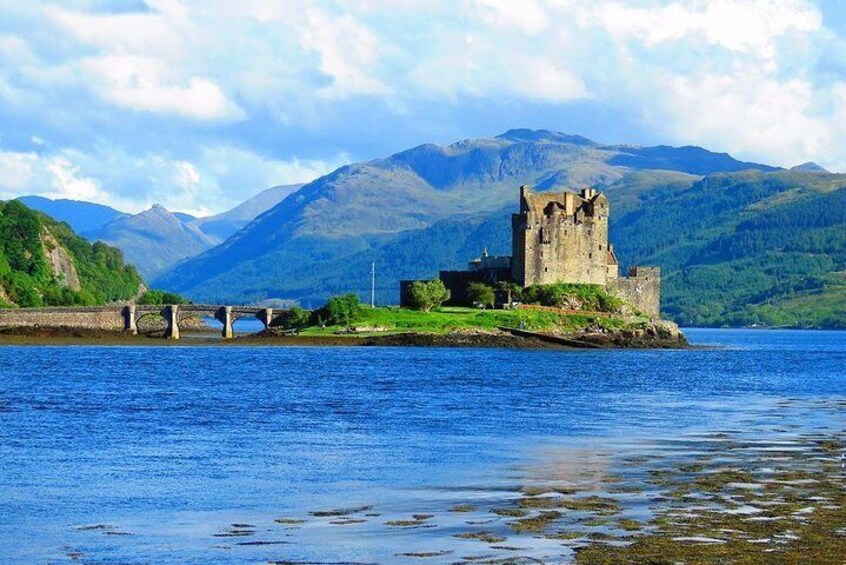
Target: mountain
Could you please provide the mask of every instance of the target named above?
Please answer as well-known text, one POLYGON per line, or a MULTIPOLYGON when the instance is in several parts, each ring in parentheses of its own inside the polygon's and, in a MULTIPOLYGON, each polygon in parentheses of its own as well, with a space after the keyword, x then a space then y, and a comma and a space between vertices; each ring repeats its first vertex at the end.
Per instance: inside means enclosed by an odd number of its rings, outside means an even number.
POLYGON ((77 234, 98 229, 108 223, 125 214, 108 206, 82 201, 64 199, 54 200, 38 196, 24 196, 17 199, 30 208, 44 213, 54 219, 68 223, 77 234))
POLYGON ((138 293, 143 283, 134 267, 125 264, 121 252, 102 243, 91 244, 74 233, 68 226, 29 208, 19 201, 0 202, 0 307, 17 306, 72 305, 98 305, 131 298, 138 293))
POLYGON ((127 214, 106 206, 76 200, 53 200, 38 196, 25 196, 17 199, 29 206, 46 214, 57 220, 67 222, 76 232, 93 241, 102 240, 121 249, 145 277, 152 277, 181 261, 217 245, 251 222, 256 217, 273 207, 288 195, 300 188, 301 184, 275 186, 263 191, 228 211, 212 216, 199 218, 182 212, 170 212, 159 205, 137 215, 127 214))
POLYGON ((790 169, 792 171, 801 172, 824 173, 829 173, 829 171, 824 168, 816 163, 812 162, 807 162, 802 164, 795 166, 790 169))
POLYGON ((272 208, 286 197, 303 186, 302 184, 274 186, 263 191, 228 211, 217 215, 193 220, 193 225, 200 229, 205 234, 222 242, 266 211, 272 208))
POLYGON ((119 217, 98 229, 84 233, 85 237, 93 241, 102 241, 121 249, 129 261, 134 264, 142 275, 148 280, 167 268, 186 258, 196 255, 214 246, 218 242, 204 233, 198 228, 192 225, 193 218, 187 222, 158 204, 136 215, 119 217))
POLYGON ((367 294, 371 261, 376 261, 379 272, 379 294, 381 301, 397 301, 397 279, 434 275, 438 268, 460 268, 486 244, 492 252, 510 252, 509 214, 517 203, 517 186, 527 184, 542 188, 595 186, 606 191, 620 214, 637 209, 643 199, 656 190, 684 190, 709 173, 754 170, 771 173, 777 168, 735 160, 730 156, 695 147, 642 147, 600 144, 583 137, 540 130, 512 130, 494 138, 466 140, 444 147, 429 143, 379 160, 345 166, 302 187, 222 244, 179 265, 158 278, 156 285, 186 293, 196 300, 251 302, 271 298, 297 299, 306 304, 317 304, 331 293, 352 290, 367 294))

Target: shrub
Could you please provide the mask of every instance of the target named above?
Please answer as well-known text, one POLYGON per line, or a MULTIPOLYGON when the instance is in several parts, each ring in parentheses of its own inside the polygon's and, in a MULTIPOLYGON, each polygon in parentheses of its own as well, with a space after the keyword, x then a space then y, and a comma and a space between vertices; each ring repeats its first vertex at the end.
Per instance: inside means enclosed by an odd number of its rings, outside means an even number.
POLYGON ((478 303, 487 306, 494 306, 495 296, 494 289, 486 284, 479 282, 470 282, 467 288, 467 295, 469 300, 473 303, 478 303))
POLYGON ((311 314, 312 313, 298 306, 292 306, 287 312, 284 318, 284 329, 300 329, 309 325, 311 314))
POLYGON ((623 304, 622 300, 607 293, 600 285, 586 284, 578 284, 557 283, 545 285, 532 285, 522 290, 522 300, 527 303, 555 307, 566 307, 593 311, 612 312, 619 312, 623 304))
POLYGON ((408 292, 411 308, 427 312, 431 311, 432 308, 439 306, 450 298, 450 291, 446 288, 441 280, 437 279, 430 281, 415 281, 411 283, 408 292))
POLYGON ((359 313, 361 308, 361 302, 359 296, 354 293, 348 293, 343 295, 331 297, 321 309, 321 314, 329 325, 344 325, 349 326, 359 313))

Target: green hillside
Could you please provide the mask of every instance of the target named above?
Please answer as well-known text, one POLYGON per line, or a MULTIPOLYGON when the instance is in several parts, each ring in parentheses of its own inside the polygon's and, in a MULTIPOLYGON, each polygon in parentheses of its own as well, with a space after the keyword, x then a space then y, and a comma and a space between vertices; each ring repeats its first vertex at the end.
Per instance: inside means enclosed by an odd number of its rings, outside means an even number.
POLYGON ((125 264, 119 250, 99 242, 92 244, 76 235, 67 224, 57 222, 45 215, 34 211, 17 201, 0 202, 0 307, 14 306, 27 307, 70 305, 98 305, 135 296, 142 282, 134 267, 125 264))
POLYGON ((750 172, 709 176, 684 190, 657 190, 644 197, 640 205, 614 221, 612 234, 619 256, 629 264, 657 264, 664 269, 664 312, 682 325, 729 326, 753 325, 846 328, 846 175, 784 171, 772 173, 750 172))

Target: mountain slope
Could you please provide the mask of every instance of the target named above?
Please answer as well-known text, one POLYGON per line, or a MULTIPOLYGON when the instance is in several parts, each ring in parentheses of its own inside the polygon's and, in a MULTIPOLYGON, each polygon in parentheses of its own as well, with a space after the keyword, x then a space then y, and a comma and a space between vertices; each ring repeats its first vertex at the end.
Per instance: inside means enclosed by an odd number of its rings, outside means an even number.
POLYGON ((640 194, 668 186, 687 187, 705 172, 755 169, 772 172, 773 167, 743 162, 698 148, 605 146, 582 137, 545 131, 513 130, 495 138, 462 141, 448 146, 424 145, 378 160, 346 166, 302 187, 221 245, 176 267, 158 279, 156 284, 188 294, 198 300, 256 301, 268 298, 289 298, 316 302, 340 288, 365 291, 368 279, 361 266, 375 259, 386 268, 384 299, 396 300, 396 279, 434 274, 434 267, 456 267, 471 257, 458 258, 458 254, 481 246, 483 237, 462 225, 472 220, 484 225, 491 216, 507 217, 506 208, 515 206, 517 186, 528 183, 542 188, 596 186, 606 189, 613 201, 637 203, 640 194), (431 241, 430 247, 440 248, 437 229, 458 229, 441 253, 424 250, 404 261, 397 260, 399 242, 431 241))
POLYGON ((74 234, 69 227, 27 207, 18 200, 5 203, 0 202, 0 306, 93 305, 128 299, 136 295, 142 282, 133 266, 124 264, 120 251, 101 243, 91 244, 74 234))
POLYGON ((302 184, 274 186, 263 191, 230 210, 216 215, 194 220, 193 225, 210 237, 222 242, 266 211, 274 207, 286 197, 303 186, 302 184))
POLYGON ((136 215, 120 217, 100 228, 84 234, 88 239, 102 241, 121 249, 129 261, 135 265, 143 276, 148 279, 153 277, 164 269, 188 257, 194 256, 215 245, 216 241, 189 223, 184 221, 161 206, 156 205, 148 210, 136 215))
POLYGON ((23 196, 17 199, 30 208, 44 213, 56 220, 68 223, 77 234, 97 229, 125 214, 108 206, 82 201, 64 199, 54 200, 38 196, 23 196))

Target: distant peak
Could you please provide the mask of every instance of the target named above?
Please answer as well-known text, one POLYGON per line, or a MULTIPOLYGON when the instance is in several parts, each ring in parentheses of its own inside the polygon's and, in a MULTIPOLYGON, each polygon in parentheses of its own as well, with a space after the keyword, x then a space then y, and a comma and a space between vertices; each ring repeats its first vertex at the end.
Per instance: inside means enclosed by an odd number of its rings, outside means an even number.
POLYGON ((829 173, 829 171, 821 166, 813 162, 807 162, 791 168, 790 170, 795 171, 801 172, 822 173, 829 173))
POLYGON ((571 135, 542 129, 540 130, 535 130, 524 128, 511 129, 500 135, 496 138, 518 142, 544 142, 565 143, 577 145, 597 145, 594 141, 579 135, 571 135))
POLYGON ((139 217, 150 218, 154 217, 161 218, 169 218, 173 216, 171 212, 161 204, 153 204, 150 208, 139 213, 133 217, 139 217))

